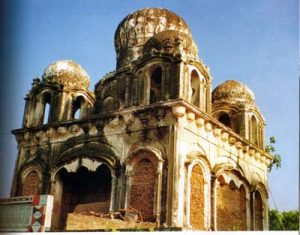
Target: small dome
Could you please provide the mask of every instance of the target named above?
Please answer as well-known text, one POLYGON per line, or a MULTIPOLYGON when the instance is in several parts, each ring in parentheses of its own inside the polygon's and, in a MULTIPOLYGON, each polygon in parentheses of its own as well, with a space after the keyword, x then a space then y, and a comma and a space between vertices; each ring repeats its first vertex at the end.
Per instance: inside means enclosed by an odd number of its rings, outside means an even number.
POLYGON ((233 80, 228 80, 226 81, 215 88, 212 93, 212 101, 215 102, 246 102, 253 103, 255 99, 254 93, 245 85, 243 83, 233 80))
POLYGON ((43 76, 43 80, 46 82, 52 83, 56 83, 62 85, 66 87, 75 88, 81 88, 88 89, 90 82, 89 77, 85 70, 78 64, 70 60, 60 60, 62 61, 57 61, 49 65, 44 71, 43 76))
POLYGON ((197 47, 191 37, 187 34, 173 30, 166 30, 155 35, 148 40, 144 47, 144 54, 147 55, 157 53, 167 53, 175 55, 179 54, 180 55, 189 59, 193 60, 197 60, 198 58, 198 51, 197 47))
POLYGON ((168 10, 159 8, 146 8, 134 12, 123 19, 119 25, 115 33, 115 48, 117 55, 117 69, 122 68, 127 66, 141 57, 143 53, 143 46, 145 45, 149 38, 153 37, 154 35, 167 30, 171 30, 185 34, 192 38, 190 30, 185 22, 182 18, 178 16, 174 13, 168 10))

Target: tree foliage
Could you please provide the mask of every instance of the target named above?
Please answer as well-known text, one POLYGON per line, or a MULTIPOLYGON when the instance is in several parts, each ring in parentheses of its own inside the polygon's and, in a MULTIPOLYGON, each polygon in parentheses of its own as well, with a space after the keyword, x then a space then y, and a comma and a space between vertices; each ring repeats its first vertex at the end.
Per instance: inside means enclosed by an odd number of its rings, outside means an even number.
POLYGON ((289 211, 285 211, 281 213, 276 210, 269 210, 269 230, 273 230, 277 231, 284 230, 288 231, 291 230, 299 230, 299 211, 295 210, 289 211))
POLYGON ((295 210, 291 211, 282 212, 282 222, 285 229, 286 230, 299 230, 299 211, 295 210))
POLYGON ((265 146, 265 151, 270 154, 273 158, 271 162, 268 167, 270 173, 274 165, 276 168, 277 169, 281 167, 281 157, 277 152, 276 154, 276 150, 274 146, 274 145, 277 142, 275 137, 274 136, 270 137, 269 142, 271 142, 269 143, 270 144, 265 146))
POLYGON ((276 231, 281 230, 285 230, 283 229, 282 220, 282 215, 276 210, 269 210, 269 230, 274 230, 276 231))

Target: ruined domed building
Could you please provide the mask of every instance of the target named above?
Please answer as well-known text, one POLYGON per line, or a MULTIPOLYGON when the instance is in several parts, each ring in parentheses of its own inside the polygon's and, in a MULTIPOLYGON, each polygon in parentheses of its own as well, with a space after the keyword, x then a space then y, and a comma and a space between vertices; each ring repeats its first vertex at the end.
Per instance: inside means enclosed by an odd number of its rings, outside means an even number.
POLYGON ((199 59, 197 46, 185 21, 169 10, 157 8, 146 8, 128 15, 118 26, 115 35, 115 46, 117 57, 116 70, 105 75, 96 85, 94 91, 89 90, 89 76, 79 64, 69 60, 56 61, 46 68, 41 79, 34 79, 31 88, 25 99, 26 103, 22 128, 12 131, 18 143, 18 158, 16 164, 11 196, 20 196, 46 194, 54 196, 51 230, 65 230, 71 214, 92 211, 99 213, 115 212, 121 209, 134 209, 140 211, 144 221, 156 223, 156 226, 179 227, 185 230, 268 230, 268 215, 267 170, 272 158, 264 150, 264 135, 265 121, 255 102, 254 94, 246 85, 234 80, 225 81, 212 91, 212 79, 208 67, 199 59))

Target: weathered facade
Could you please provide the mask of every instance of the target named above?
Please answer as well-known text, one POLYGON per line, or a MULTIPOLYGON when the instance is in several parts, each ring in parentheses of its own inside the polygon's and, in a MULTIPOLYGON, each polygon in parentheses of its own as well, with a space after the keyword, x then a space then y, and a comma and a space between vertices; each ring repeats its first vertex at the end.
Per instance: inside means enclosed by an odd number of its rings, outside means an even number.
POLYGON ((267 179, 267 167, 271 160, 271 156, 264 152, 264 119, 255 103, 253 92, 246 86, 239 82, 230 80, 211 90, 212 78, 208 68, 198 57, 198 50, 187 25, 179 16, 165 9, 147 8, 135 12, 127 16, 119 25, 115 34, 115 45, 117 56, 116 70, 107 74, 96 84, 94 92, 89 90, 89 77, 81 66, 71 61, 58 61, 48 66, 45 70, 42 79, 34 79, 31 89, 25 99, 26 103, 22 128, 13 131, 18 143, 18 155, 11 194, 13 196, 21 196, 41 194, 50 194, 54 196, 54 204, 52 220, 52 230, 64 230, 69 213, 92 211, 103 213, 131 208, 139 210, 142 214, 145 221, 154 222, 159 226, 178 227, 197 230, 268 230, 267 179))

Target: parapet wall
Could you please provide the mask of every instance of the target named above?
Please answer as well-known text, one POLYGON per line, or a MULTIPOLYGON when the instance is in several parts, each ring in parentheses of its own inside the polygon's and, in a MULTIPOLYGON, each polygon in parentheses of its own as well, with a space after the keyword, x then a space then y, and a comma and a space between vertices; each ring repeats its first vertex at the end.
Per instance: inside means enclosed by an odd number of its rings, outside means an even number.
POLYGON ((10 198, 0 199, 0 232, 44 232, 50 230, 53 204, 53 196, 49 195, 35 195, 37 196, 14 197, 10 198))

